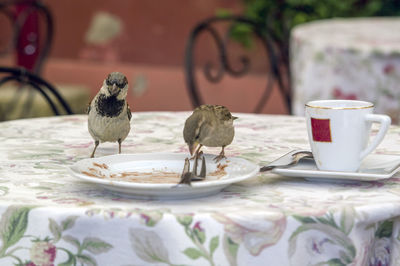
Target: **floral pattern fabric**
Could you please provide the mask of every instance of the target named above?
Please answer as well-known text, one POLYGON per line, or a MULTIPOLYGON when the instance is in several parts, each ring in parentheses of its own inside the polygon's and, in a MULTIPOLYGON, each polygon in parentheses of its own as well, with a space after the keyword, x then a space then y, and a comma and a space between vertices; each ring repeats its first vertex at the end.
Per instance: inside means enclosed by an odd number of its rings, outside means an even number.
MULTIPOLYGON (((77 179, 70 175, 67 168, 75 162, 89 157, 94 145, 87 128, 87 115, 78 115, 0 122, 0 265, 231 265, 400 265, 400 174, 384 181, 344 183, 311 182, 304 179, 283 177, 266 172, 246 181, 232 185, 213 196, 187 200, 137 200, 77 179)), ((309 149, 304 117, 243 114, 235 114, 235 140, 225 150, 228 157, 241 157, 263 166, 293 149, 309 149)), ((189 153, 182 136, 183 124, 190 112, 145 112, 132 114, 132 130, 122 146, 122 153, 143 153, 160 152, 189 153)), ((400 155, 400 127, 393 126, 376 151, 380 153, 400 155)), ((117 143, 104 143, 99 146, 95 156, 104 156, 118 153, 117 143)), ((219 154, 219 148, 204 148, 205 153, 219 154)))
POLYGON ((398 29, 400 25, 400 18, 351 18, 349 19, 334 19, 317 21, 299 25, 292 30, 291 39, 291 66, 293 93, 293 114, 298 115, 304 115, 304 104, 311 100, 326 99, 353 99, 369 101, 375 103, 376 113, 388 114, 396 125, 400 122, 400 33, 398 29))

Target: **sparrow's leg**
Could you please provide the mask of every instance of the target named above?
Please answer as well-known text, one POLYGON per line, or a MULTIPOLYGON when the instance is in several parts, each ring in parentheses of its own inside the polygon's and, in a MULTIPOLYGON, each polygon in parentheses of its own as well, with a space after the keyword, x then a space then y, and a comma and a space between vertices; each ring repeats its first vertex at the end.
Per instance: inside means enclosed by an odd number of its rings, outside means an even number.
POLYGON ((94 158, 94 155, 97 148, 99 144, 99 140, 95 140, 95 146, 91 155, 90 158, 94 158))
POLYGON ((222 159, 226 158, 224 154, 224 147, 226 146, 222 146, 222 150, 221 150, 220 154, 213 159, 216 163, 220 161, 222 159))
POLYGON ((119 154, 121 154, 121 143, 122 143, 121 139, 118 139, 119 149, 119 154))

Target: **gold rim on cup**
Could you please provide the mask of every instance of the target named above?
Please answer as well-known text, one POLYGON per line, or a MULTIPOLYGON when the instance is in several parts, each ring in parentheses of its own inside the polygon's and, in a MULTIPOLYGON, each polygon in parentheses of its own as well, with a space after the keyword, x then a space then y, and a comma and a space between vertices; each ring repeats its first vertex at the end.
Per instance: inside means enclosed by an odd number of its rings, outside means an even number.
MULTIPOLYGON (((367 106, 351 107, 336 107, 318 106, 313 106, 312 103, 315 102, 320 102, 320 101, 316 100, 318 101, 312 101, 308 103, 305 104, 305 106, 311 108, 326 109, 343 110, 362 109, 373 108, 374 106, 374 104, 369 102, 364 101, 348 100, 350 103, 350 101, 362 103, 368 104, 367 106)), ((344 101, 348 101, 346 100, 326 100, 325 102, 344 101)), ((322 103, 323 100, 321 100, 322 103)))

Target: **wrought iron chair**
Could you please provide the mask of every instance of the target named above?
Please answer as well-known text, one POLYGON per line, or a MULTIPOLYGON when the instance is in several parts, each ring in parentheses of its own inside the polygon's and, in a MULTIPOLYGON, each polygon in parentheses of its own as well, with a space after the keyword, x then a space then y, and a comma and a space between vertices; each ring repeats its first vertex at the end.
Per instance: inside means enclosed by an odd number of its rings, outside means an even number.
MULTIPOLYGON (((28 97, 23 104, 18 106, 23 106, 21 117, 25 117, 30 111, 36 94, 41 95, 49 105, 55 115, 68 114, 73 114, 71 109, 55 87, 41 77, 40 74, 43 65, 49 53, 53 38, 53 21, 52 16, 49 10, 41 1, 35 0, 9 0, 0 2, 0 13, 6 16, 9 20, 12 27, 12 35, 7 45, 0 51, 0 55, 4 55, 16 51, 20 53, 25 52, 23 45, 27 45, 21 39, 21 33, 25 24, 30 22, 28 17, 33 14, 42 17, 44 32, 40 37, 43 41, 36 40, 37 47, 30 47, 33 49, 38 49, 37 57, 33 64, 27 70, 24 66, 14 67, 9 66, 5 67, 0 67, 0 90, 7 83, 16 83, 15 93, 10 102, 4 103, 0 108, 0 120, 7 120, 7 113, 12 112, 17 105, 18 101, 23 101, 20 96, 23 91, 27 93, 28 97), (20 7, 19 12, 15 11, 20 7)), ((39 36, 32 36, 38 39, 39 36)))
POLYGON ((73 114, 72 110, 67 103, 53 85, 52 85, 43 79, 39 76, 33 73, 28 71, 24 68, 20 68, 0 67, 0 73, 7 73, 7 75, 0 80, 0 87, 5 83, 12 81, 16 81, 22 84, 30 86, 35 89, 43 96, 50 106, 55 115, 61 115, 63 110, 67 114, 73 114))
POLYGON ((196 69, 195 48, 200 36, 207 32, 217 47, 218 65, 206 61, 203 67, 203 73, 208 82, 213 83, 217 83, 221 81, 225 73, 233 77, 241 77, 249 73, 251 66, 249 57, 242 55, 237 57, 240 63, 240 68, 234 67, 231 63, 233 57, 228 55, 228 45, 232 43, 231 33, 235 26, 240 25, 246 25, 253 33, 254 37, 262 46, 266 53, 266 58, 265 62, 270 66, 266 74, 267 84, 261 96, 255 106, 253 112, 260 113, 267 102, 275 85, 278 84, 278 89, 283 98, 288 113, 291 113, 291 99, 289 86, 285 84, 281 71, 281 66, 275 50, 274 44, 266 32, 262 29, 261 25, 247 18, 239 16, 231 16, 229 17, 213 17, 205 19, 196 25, 192 30, 186 43, 185 58, 184 66, 185 70, 186 85, 193 107, 196 107, 204 103, 204 98, 201 93, 196 76, 200 73, 196 69), (222 23, 227 24, 224 32, 217 26, 222 23))

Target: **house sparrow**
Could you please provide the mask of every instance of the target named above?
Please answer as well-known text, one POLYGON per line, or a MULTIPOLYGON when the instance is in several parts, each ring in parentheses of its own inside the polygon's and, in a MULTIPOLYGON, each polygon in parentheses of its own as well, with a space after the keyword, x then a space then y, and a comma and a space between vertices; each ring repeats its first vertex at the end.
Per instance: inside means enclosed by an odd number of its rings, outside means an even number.
POLYGON ((217 162, 219 161, 225 157, 224 148, 231 143, 234 137, 234 133, 233 120, 237 119, 237 117, 232 116, 230 112, 226 107, 218 105, 201 105, 195 109, 190 117, 188 117, 185 123, 183 134, 184 139, 188 146, 191 155, 198 153, 203 145, 210 147, 222 147, 220 154, 213 159, 217 162))
POLYGON ((124 74, 117 72, 113 72, 108 75, 98 93, 90 103, 87 110, 88 116, 88 129, 95 142, 95 146, 91 155, 92 159, 100 142, 118 142, 119 146, 119 153, 121 153, 121 143, 126 138, 130 131, 130 121, 132 114, 126 100, 128 89, 128 81, 124 74))

